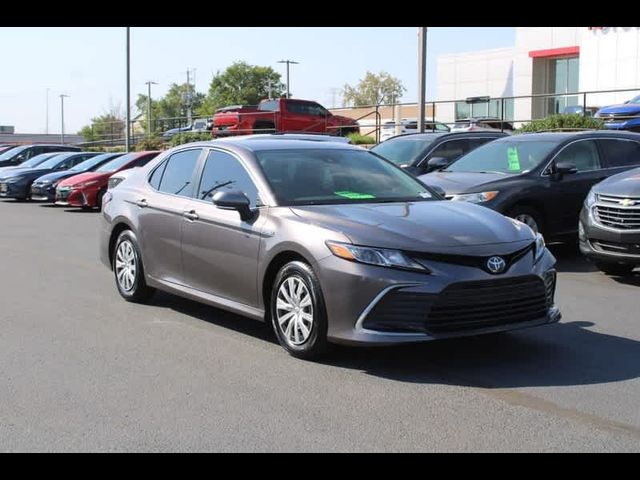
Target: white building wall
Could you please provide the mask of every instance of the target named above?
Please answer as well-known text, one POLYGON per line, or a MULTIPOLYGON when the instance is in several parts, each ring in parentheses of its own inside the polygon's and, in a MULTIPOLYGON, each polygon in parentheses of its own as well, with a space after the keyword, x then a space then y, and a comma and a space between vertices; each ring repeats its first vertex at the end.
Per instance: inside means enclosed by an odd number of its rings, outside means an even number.
MULTIPOLYGON (((512 95, 512 84, 511 79, 514 48, 509 48, 496 49, 459 54, 442 55, 437 58, 437 84, 436 97, 437 101, 459 100, 474 96, 485 96, 500 97, 512 95)), ((455 103, 439 104, 437 108, 437 120, 445 122, 453 122, 455 118, 455 103)))
MULTIPOLYGON (((640 87, 640 27, 606 27, 602 30, 598 29, 590 30, 584 26, 580 31, 580 39, 579 82, 581 91, 608 90, 634 88, 640 87)), ((640 90, 635 92, 626 92, 588 95, 587 101, 590 106, 602 106, 624 102, 640 92, 640 90)))

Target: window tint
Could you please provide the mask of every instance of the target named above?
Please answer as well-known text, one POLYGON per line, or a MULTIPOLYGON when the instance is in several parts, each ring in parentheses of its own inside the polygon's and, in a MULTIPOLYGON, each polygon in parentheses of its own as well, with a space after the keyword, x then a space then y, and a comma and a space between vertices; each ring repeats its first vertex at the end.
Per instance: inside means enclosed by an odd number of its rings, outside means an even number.
POLYGON ((640 143, 629 140, 605 139, 607 140, 599 140, 600 145, 603 153, 606 166, 611 167, 616 167, 636 165, 640 165, 640 143))
POLYGON ((177 153, 171 156, 168 160, 160 183, 159 190, 166 193, 188 197, 192 195, 193 188, 192 179, 194 171, 201 149, 194 149, 177 153))
POLYGON ((453 140, 447 141, 440 145, 430 154, 430 158, 441 157, 445 158, 450 161, 456 160, 471 149, 468 146, 468 141, 465 139, 458 140, 453 140))
POLYGON ((242 191, 250 200, 252 207, 256 206, 258 195, 257 189, 246 170, 235 157, 227 153, 219 151, 211 151, 206 161, 199 186, 198 193, 198 198, 202 200, 211 200, 214 194, 219 191, 233 189, 242 191))
POLYGON ((287 103, 287 108, 289 112, 304 115, 323 116, 327 114, 327 111, 323 107, 318 104, 314 103, 302 102, 291 101, 287 103))
POLYGON ((168 162, 164 161, 155 169, 149 178, 149 182, 152 187, 157 190, 159 189, 161 179, 165 169, 167 163, 168 162))
POLYGON ((556 156, 555 163, 562 162, 567 162, 573 164, 576 168, 578 172, 585 171, 595 170, 600 168, 600 161, 597 148, 595 142, 592 140, 585 140, 575 142, 566 147, 556 156))

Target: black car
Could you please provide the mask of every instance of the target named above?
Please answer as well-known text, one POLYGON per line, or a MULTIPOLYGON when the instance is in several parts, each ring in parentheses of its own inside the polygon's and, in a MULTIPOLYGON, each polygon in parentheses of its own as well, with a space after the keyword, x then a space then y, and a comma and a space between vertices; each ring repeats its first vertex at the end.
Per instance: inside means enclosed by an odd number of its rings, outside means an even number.
POLYGON ((579 213, 586 196, 593 185, 611 176, 640 165, 640 134, 624 132, 589 131, 573 133, 535 133, 515 135, 493 141, 467 154, 443 170, 430 173, 419 178, 425 183, 443 189, 449 199, 476 203, 495 210, 529 225, 535 231, 540 231, 549 240, 576 239, 579 213))
POLYGON ((401 135, 391 138, 373 147, 371 151, 383 157, 401 167, 411 174, 418 176, 439 168, 443 168, 465 154, 486 143, 508 135, 501 132, 470 132, 452 133, 428 132, 401 135))
POLYGON ((17 169, 22 169, 33 168, 37 166, 56 155, 60 155, 60 152, 51 152, 37 155, 33 157, 19 165, 15 166, 0 167, 0 178, 1 178, 10 172, 17 169))
POLYGON ((64 152, 81 151, 79 147, 65 145, 47 144, 39 144, 35 145, 25 145, 12 148, 0 154, 0 167, 17 166, 35 156, 43 153, 54 152, 64 152))
POLYGON ((586 198, 580 217, 579 229, 579 243, 581 252, 593 261, 600 270, 608 274, 621 275, 630 273, 636 266, 640 266, 640 167, 611 177, 593 187, 586 198))
POLYGON ((31 190, 31 200, 54 202, 55 198, 57 184, 62 180, 83 173, 93 171, 100 167, 104 164, 124 154, 120 151, 115 153, 110 153, 98 154, 76 165, 72 168, 68 170, 58 171, 46 174, 38 178, 32 183, 31 190))
POLYGON ((43 175, 57 171, 65 171, 86 160, 100 154, 95 152, 65 152, 53 157, 34 168, 18 168, 5 173, 0 180, 0 197, 7 198, 15 198, 21 200, 27 199, 29 196, 32 182, 43 175))

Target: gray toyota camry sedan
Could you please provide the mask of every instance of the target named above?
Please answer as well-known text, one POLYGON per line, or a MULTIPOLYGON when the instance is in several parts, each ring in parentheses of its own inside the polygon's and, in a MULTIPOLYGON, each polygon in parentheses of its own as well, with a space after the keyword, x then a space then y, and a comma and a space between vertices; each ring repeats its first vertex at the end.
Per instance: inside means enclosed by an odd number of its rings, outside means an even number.
POLYGON ((541 238, 525 225, 479 205, 443 200, 437 193, 391 163, 364 149, 341 143, 273 139, 245 141, 229 139, 184 145, 165 152, 145 166, 115 174, 102 203, 101 260, 112 269, 119 294, 128 301, 146 301, 158 289, 271 323, 281 346, 294 356, 311 359, 326 350, 328 344, 392 344, 496 332, 558 322, 561 312, 554 306, 555 260, 541 238))

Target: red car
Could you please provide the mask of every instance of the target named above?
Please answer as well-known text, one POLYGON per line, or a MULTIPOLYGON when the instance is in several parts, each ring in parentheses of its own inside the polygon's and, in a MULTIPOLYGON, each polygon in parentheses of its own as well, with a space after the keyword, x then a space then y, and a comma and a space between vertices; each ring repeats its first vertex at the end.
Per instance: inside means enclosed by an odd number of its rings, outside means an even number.
POLYGON ((158 155, 161 151, 145 151, 126 154, 111 161, 105 164, 95 171, 79 174, 59 182, 56 190, 55 203, 57 205, 70 206, 88 208, 101 207, 102 203, 102 198, 107 189, 109 178, 116 173, 131 168, 143 166, 158 155))

